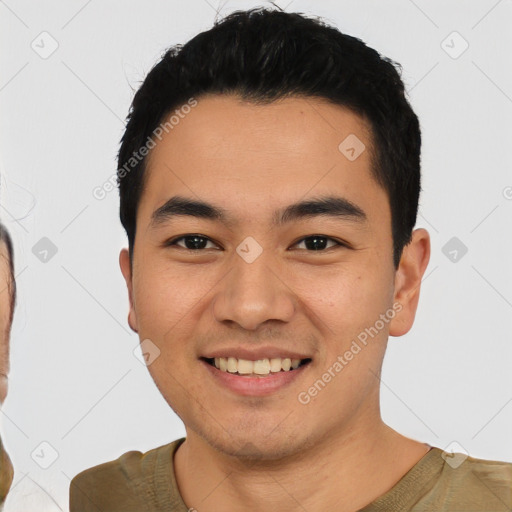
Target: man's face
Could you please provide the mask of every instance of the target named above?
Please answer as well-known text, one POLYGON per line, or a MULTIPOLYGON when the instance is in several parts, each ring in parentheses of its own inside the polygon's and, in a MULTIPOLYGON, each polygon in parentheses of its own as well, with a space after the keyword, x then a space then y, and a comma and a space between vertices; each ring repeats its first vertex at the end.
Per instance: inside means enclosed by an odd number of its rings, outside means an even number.
MULTIPOLYGON (((234 97, 206 96, 158 142, 150 155, 146 185, 138 209, 132 276, 125 249, 121 255, 121 266, 131 294, 130 324, 137 330, 150 358, 149 371, 163 396, 191 431, 225 453, 272 458, 292 454, 344 430, 370 424, 378 414, 379 373, 391 324, 378 319, 393 309, 395 271, 393 264, 390 208, 386 192, 375 182, 370 173, 370 137, 367 125, 351 111, 319 100, 294 98, 262 106, 245 103, 234 97), (214 368, 206 359, 231 356, 248 360, 289 358, 309 361, 297 369, 261 377, 233 374, 214 368), (317 215, 304 208, 274 224, 279 213, 292 204, 328 197, 339 198, 355 205, 361 212, 317 215), (184 214, 151 216, 174 196, 211 205, 225 211, 226 221, 184 214), (367 147, 354 161, 352 151, 341 152, 338 145, 352 133, 367 147), (352 343, 367 328, 383 325, 358 351, 352 343), (341 368, 334 364, 353 346, 352 356, 341 368), (307 391, 320 379, 316 393, 307 391), (321 376, 330 370, 331 379, 321 376)), ((257 367, 265 372, 266 362, 257 367)))
POLYGON ((7 378, 5 377, 8 373, 9 367, 9 351, 10 317, 11 305, 10 280, 9 257, 6 244, 0 241, 0 404, 4 401, 7 394, 7 378))

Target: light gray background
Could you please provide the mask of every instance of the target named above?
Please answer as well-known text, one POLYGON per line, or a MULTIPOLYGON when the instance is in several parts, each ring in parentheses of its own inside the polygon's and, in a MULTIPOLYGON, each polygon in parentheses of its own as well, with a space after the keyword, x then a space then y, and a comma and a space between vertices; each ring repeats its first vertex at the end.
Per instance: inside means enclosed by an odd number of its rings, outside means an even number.
MULTIPOLYGON (((19 298, 12 335, 12 366, 9 395, 0 416, 1 434, 13 459, 16 475, 5 512, 33 510, 44 511, 67 510, 69 481, 77 472, 132 450, 148 450, 184 435, 184 427, 161 397, 145 368, 133 354, 139 338, 127 326, 128 299, 118 264, 118 253, 127 243, 118 218, 118 194, 116 189, 100 202, 91 193, 115 172, 117 148, 133 91, 166 48, 210 27, 219 8, 215 0, 165 1, 80 0, 35 2, 7 0, 0 2, 1 74, 0 80, 2 188, 0 215, 14 237, 19 298), (44 236, 51 240, 59 251, 45 263, 31 251, 44 236), (50 51, 52 42, 44 30, 59 44, 57 50, 46 59, 37 54, 50 51), (51 462, 54 449, 59 457, 46 469, 39 467, 51 462)), ((512 0, 458 1, 321 1, 281 0, 278 5, 288 10, 320 15, 403 65, 403 77, 423 130, 423 188, 418 226, 428 228, 432 238, 432 257, 424 280, 416 323, 411 332, 402 338, 391 338, 382 378, 383 419, 405 435, 444 448, 454 441, 475 457, 512 461, 512 341, 511 330, 512 296, 511 245, 512 191, 511 151, 512 121, 512 0), (455 236, 467 246, 468 252, 454 263, 443 252, 444 245, 455 236), (465 41, 470 45, 460 56, 465 41)), ((228 1, 219 9, 221 14, 262 4, 228 1)))

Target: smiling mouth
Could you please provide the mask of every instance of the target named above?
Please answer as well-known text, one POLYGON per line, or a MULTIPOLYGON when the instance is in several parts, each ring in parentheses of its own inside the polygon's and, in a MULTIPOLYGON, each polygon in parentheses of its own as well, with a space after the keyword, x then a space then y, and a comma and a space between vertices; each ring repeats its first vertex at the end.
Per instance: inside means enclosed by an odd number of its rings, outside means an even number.
POLYGON ((217 358, 200 358, 204 361, 223 372, 229 373, 242 376, 257 376, 262 377, 274 374, 293 371, 310 363, 311 359, 270 358, 253 361, 231 357, 228 358, 221 357, 217 358))

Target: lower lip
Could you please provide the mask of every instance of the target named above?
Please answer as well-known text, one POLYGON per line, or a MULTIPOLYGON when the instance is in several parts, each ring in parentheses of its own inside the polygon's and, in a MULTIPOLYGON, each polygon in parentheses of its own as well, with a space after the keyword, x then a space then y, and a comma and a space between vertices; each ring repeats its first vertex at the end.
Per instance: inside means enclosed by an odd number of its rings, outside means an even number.
POLYGON ((201 362, 215 379, 223 386, 240 395, 245 396, 262 396, 269 395, 289 385, 303 374, 304 371, 310 363, 300 366, 296 370, 283 371, 262 377, 252 376, 242 376, 222 371, 211 365, 202 359, 201 362))

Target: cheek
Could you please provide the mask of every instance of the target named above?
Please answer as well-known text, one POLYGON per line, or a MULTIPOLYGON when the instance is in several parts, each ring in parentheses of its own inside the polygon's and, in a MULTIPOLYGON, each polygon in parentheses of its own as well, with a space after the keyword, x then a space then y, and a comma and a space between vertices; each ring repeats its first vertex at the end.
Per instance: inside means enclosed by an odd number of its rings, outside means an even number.
POLYGON ((7 373, 8 366, 9 360, 9 318, 7 313, 5 310, 0 312, 0 373, 7 373))
POLYGON ((338 350, 340 345, 345 346, 351 339, 356 338, 358 334, 374 324, 381 314, 386 312, 390 306, 392 298, 392 288, 381 273, 370 273, 367 268, 363 271, 347 273, 340 272, 332 274, 329 279, 325 279, 320 282, 310 283, 315 285, 314 292, 306 287, 303 288, 304 292, 303 299, 306 304, 320 321, 320 328, 325 334, 326 338, 336 339, 336 347, 332 348, 338 350))
POLYGON ((162 329, 168 329, 175 324, 181 318, 191 311, 202 295, 200 287, 196 285, 197 281, 190 277, 187 271, 176 272, 176 270, 154 265, 147 265, 145 269, 140 269, 134 287, 134 295, 135 309, 140 329, 162 334, 162 329))
POLYGON ((363 313, 368 307, 370 302, 380 293, 376 286, 376 280, 370 276, 363 277, 363 273, 341 269, 338 271, 332 270, 324 276, 315 275, 308 279, 303 279, 300 288, 301 298, 310 306, 315 307, 315 313, 328 318, 332 317, 341 321, 344 318, 352 318, 356 315, 363 313))
POLYGON ((155 381, 162 386, 161 390, 173 389, 175 378, 186 373, 189 364, 195 360, 193 337, 201 316, 204 312, 205 294, 211 287, 205 280, 194 277, 190 271, 183 269, 177 270, 168 266, 148 265, 138 274, 137 282, 134 282, 134 296, 139 336, 141 340, 150 339, 160 350, 158 358, 148 367, 155 381), (167 373, 172 369, 172 376, 167 373))

